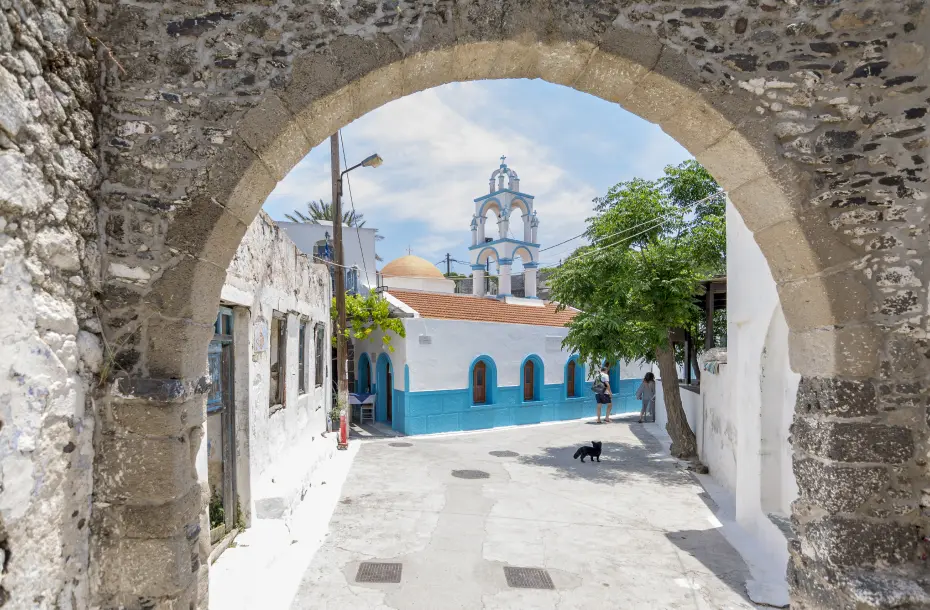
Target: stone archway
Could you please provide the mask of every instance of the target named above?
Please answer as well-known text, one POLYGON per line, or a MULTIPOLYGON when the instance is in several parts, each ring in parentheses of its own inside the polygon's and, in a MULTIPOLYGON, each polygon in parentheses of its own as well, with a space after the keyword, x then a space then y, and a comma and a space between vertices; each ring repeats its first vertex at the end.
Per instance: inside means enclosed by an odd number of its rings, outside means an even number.
POLYGON ((692 0, 628 6, 624 3, 576 4, 535 0, 417 5, 397 1, 346 6, 222 2, 212 13, 166 3, 110 6, 102 32, 116 62, 107 62, 102 134, 104 181, 99 198, 102 254, 104 328, 125 372, 108 399, 102 428, 111 433, 97 443, 96 491, 95 552, 102 577, 97 594, 104 603, 138 605, 142 597, 193 603, 207 585, 191 462, 200 441, 204 355, 227 265, 241 237, 275 184, 315 145, 352 120, 402 95, 450 82, 494 78, 540 78, 601 97, 661 126, 710 170, 725 188, 758 242, 776 279, 790 332, 791 366, 803 375, 793 431, 794 463, 801 494, 792 515, 797 534, 789 577, 796 608, 888 606, 903 595, 922 603, 912 582, 921 569, 919 539, 928 533, 919 493, 927 484, 926 348, 924 338, 927 270, 919 264, 928 251, 924 222, 926 71, 921 72, 926 11, 922 3, 859 2, 855 10, 819 2, 696 3, 692 0), (143 438, 120 423, 158 412, 143 438))

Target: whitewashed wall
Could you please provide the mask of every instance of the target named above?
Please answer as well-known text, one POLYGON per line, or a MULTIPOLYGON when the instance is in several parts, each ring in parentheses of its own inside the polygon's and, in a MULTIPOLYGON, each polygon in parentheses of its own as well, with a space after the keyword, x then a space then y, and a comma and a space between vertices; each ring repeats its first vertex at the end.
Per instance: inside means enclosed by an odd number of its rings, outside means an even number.
MULTIPOLYGON (((359 282, 371 286, 376 285, 376 244, 375 236, 378 230, 370 228, 359 228, 343 226, 343 242, 344 264, 349 267, 357 265, 359 269, 359 282)), ((316 243, 324 239, 327 232, 332 236, 333 230, 332 223, 323 221, 319 224, 283 222, 277 223, 287 234, 301 252, 310 256, 316 243)))
POLYGON ((246 519, 281 517, 299 498, 316 466, 333 454, 334 440, 321 437, 326 428, 326 411, 331 399, 331 362, 328 350, 330 338, 329 312, 331 299, 329 274, 325 267, 313 264, 266 214, 261 213, 250 226, 227 270, 227 279, 221 294, 221 302, 234 310, 235 389, 237 448, 237 485, 246 519), (260 331, 267 333, 275 311, 287 314, 286 407, 273 412, 269 405, 270 377, 270 347, 260 350, 256 340, 260 331), (324 323, 326 331, 323 379, 315 380, 315 349, 313 328, 316 323, 324 323), (307 376, 306 393, 299 395, 298 372, 299 325, 302 320, 307 324, 305 353, 307 376))
POLYGON ((397 276, 382 276, 382 285, 389 288, 419 290, 429 292, 446 293, 451 294, 455 292, 455 283, 452 279, 438 278, 420 278, 397 276))
POLYGON ((564 382, 564 367, 571 354, 561 348, 560 343, 568 333, 566 328, 511 324, 420 318, 404 319, 407 335, 407 348, 406 359, 411 371, 411 391, 456 389, 468 387, 469 366, 477 356, 488 355, 494 360, 497 371, 497 386, 520 386, 520 366, 527 355, 536 354, 544 361, 544 384, 560 384, 564 382), (420 343, 420 335, 430 337, 431 343, 426 345, 420 343))

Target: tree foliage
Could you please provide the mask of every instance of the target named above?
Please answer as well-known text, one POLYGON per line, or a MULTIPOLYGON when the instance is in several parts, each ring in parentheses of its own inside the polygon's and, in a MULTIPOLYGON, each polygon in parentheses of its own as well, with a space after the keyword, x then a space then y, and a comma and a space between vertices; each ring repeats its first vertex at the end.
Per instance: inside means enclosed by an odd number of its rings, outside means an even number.
MULTIPOLYGON (((659 363, 671 428, 672 419, 683 420, 674 357, 668 333, 677 328, 695 328, 702 315, 693 301, 700 290, 700 282, 725 271, 725 199, 713 178, 697 162, 689 161, 677 166, 667 166, 661 179, 652 181, 637 178, 611 187, 605 196, 594 200, 596 216, 588 219, 587 236, 591 244, 576 251, 549 278, 552 299, 581 310, 571 323, 564 343, 592 367, 606 361, 641 359, 659 363), (679 413, 672 413, 676 403, 679 413)), ((680 456, 690 456, 694 450, 693 434, 684 421, 684 430, 669 431, 680 456)))
MULTIPOLYGON (((347 338, 361 340, 367 339, 375 330, 383 332, 382 341, 393 354, 394 349, 391 343, 391 332, 402 338, 406 336, 403 324, 400 319, 388 317, 390 313, 388 301, 373 292, 364 297, 357 294, 346 294, 347 328, 344 333, 347 338)), ((334 298, 330 314, 335 326, 337 322, 337 310, 334 298)), ((336 344, 334 335, 332 343, 336 344)))

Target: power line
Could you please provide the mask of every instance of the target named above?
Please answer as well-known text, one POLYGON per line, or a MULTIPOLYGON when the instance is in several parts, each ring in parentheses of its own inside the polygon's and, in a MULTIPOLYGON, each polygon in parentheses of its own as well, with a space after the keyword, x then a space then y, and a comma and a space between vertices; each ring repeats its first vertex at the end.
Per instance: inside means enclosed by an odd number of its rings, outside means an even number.
MULTIPOLYGON (((357 224, 357 215, 354 206, 354 199, 352 193, 350 177, 347 172, 345 176, 349 193, 353 216, 356 218, 356 232, 366 278, 366 283, 370 288, 370 279, 360 236, 360 229, 357 224)), ((344 165, 348 168, 348 164, 344 142, 341 130, 339 130, 338 133, 341 147, 344 165)), ((341 217, 338 222, 342 222, 341 217)))
MULTIPOLYGON (((656 228, 665 224, 670 219, 666 218, 664 219, 653 219, 654 223, 642 231, 636 234, 620 238, 614 243, 602 246, 589 251, 584 252, 578 255, 575 260, 577 260, 584 257, 618 245, 625 240, 632 240, 651 231, 656 228)), ((542 264, 551 264, 549 263, 539 263, 542 264)))
MULTIPOLYGON (((579 238, 585 236, 586 231, 556 244, 539 250, 540 253, 549 250, 553 249, 559 246, 579 238)), ((700 200, 690 203, 691 206, 695 206, 715 197, 726 195, 726 192, 721 190, 714 193, 700 200)), ((609 239, 614 236, 619 234, 636 228, 653 221, 650 220, 620 232, 604 238, 602 239, 609 239)))

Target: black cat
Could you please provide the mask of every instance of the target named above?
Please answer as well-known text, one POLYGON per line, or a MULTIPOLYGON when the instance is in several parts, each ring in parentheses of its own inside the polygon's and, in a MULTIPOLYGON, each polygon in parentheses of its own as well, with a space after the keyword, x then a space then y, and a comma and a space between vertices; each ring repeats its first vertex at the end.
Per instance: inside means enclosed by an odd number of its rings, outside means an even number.
POLYGON ((577 459, 581 456, 581 462, 585 462, 585 457, 591 457, 591 462, 595 461, 600 462, 599 456, 601 455, 602 445, 601 441, 592 441, 592 447, 585 446, 579 447, 572 458, 577 459))

